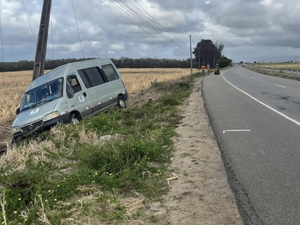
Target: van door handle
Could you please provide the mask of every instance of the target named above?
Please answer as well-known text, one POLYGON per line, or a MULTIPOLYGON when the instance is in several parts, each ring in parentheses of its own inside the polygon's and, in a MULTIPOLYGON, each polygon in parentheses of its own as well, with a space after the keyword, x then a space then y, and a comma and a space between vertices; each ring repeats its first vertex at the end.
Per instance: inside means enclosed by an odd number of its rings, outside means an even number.
POLYGON ((83 96, 86 97, 87 96, 86 92, 83 92, 83 96))

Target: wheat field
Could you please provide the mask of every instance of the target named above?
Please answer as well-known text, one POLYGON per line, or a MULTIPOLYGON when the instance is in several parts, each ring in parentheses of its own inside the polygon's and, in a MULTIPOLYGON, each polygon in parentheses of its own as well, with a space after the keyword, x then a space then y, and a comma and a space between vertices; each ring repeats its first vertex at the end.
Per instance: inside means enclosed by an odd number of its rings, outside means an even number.
MULTIPOLYGON (((30 84, 32 80, 32 71, 19 71, 17 72, 4 72, 0 73, 0 94, 1 92, 0 103, 1 107, 0 112, 0 124, 12 123, 16 115, 15 113, 20 104, 23 95, 30 84)), ((127 90, 128 90, 129 94, 135 93, 141 90, 144 90, 151 86, 151 82, 155 81, 160 82, 175 80, 190 75, 190 69, 171 68, 165 69, 158 68, 152 69, 119 69, 119 73, 120 72, 127 90)))

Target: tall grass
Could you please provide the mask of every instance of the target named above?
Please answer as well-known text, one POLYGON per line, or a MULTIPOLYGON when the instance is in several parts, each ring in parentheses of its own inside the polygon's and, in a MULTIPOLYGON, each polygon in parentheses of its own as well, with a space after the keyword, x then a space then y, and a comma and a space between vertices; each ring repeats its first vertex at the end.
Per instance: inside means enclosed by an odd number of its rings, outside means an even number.
POLYGON ((126 197, 136 197, 150 201, 168 188, 165 179, 168 174, 167 168, 173 148, 171 138, 175 135, 174 128, 181 118, 177 107, 190 93, 191 77, 167 84, 159 82, 151 86, 156 91, 164 90, 164 96, 140 107, 129 108, 125 111, 114 109, 91 118, 85 119, 78 125, 59 125, 47 132, 34 136, 27 140, 9 148, 7 154, 0 157, 0 202, 2 206, 2 214, 0 218, 0 223, 9 224, 111 224, 122 221, 128 224, 135 216, 126 214, 126 206, 121 202, 126 197), (109 139, 105 141, 100 136, 109 139))

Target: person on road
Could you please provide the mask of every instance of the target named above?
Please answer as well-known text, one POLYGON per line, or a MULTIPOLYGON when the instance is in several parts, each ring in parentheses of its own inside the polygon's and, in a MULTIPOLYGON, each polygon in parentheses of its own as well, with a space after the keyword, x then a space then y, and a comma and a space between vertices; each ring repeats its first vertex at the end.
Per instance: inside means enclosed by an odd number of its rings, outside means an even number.
POLYGON ((206 69, 205 65, 201 65, 203 66, 201 67, 202 69, 202 73, 204 77, 205 74, 205 69, 206 69))
POLYGON ((207 73, 209 76, 210 72, 210 64, 208 62, 207 67, 207 73))

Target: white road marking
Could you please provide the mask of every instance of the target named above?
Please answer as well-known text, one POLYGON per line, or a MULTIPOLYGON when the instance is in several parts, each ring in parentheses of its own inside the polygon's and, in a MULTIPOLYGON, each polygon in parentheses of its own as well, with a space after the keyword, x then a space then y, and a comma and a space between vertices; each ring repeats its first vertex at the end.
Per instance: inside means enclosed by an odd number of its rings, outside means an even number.
POLYGON ((246 129, 238 129, 236 130, 223 130, 223 133, 230 132, 249 132, 252 130, 246 129))
POLYGON ((265 151, 263 149, 259 149, 263 155, 265 155, 265 151))
POLYGON ((246 92, 237 87, 231 83, 224 77, 222 73, 221 74, 222 78, 228 83, 235 88, 246 95, 254 100, 259 103, 276 113, 288 120, 299 126, 300 126, 300 122, 282 113, 268 105, 264 103, 252 96, 246 92))
POLYGON ((256 79, 253 77, 251 77, 251 79, 256 79))
POLYGON ((287 87, 281 85, 275 84, 275 86, 285 88, 287 87))

